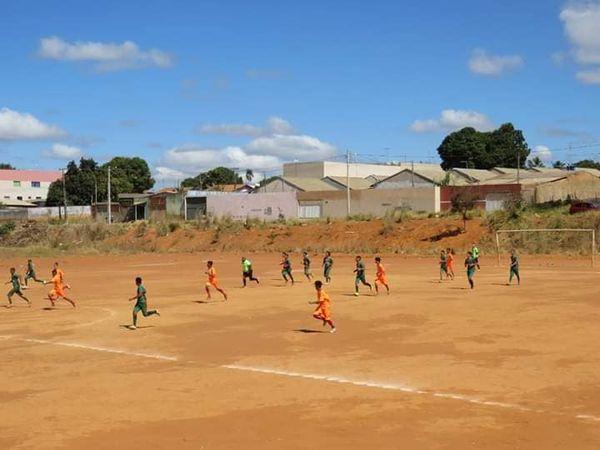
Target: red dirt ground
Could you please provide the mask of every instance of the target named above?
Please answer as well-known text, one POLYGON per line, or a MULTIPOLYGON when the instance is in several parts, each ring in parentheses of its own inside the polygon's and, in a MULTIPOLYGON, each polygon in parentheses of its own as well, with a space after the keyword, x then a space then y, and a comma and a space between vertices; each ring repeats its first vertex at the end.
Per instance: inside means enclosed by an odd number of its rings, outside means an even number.
MULTIPOLYGON (((453 281, 438 283, 436 259, 384 255, 392 287, 392 295, 353 297, 352 257, 336 255, 332 286, 328 286, 338 333, 329 335, 311 315, 314 290, 302 277, 297 253, 294 257, 298 285, 285 287, 279 278, 277 254, 251 255, 262 285, 240 289, 239 254, 221 252, 209 254, 149 254, 132 256, 66 257, 61 261, 80 307, 74 310, 64 304, 51 311, 42 299, 45 289, 39 284, 26 292, 35 300, 31 310, 15 299, 15 308, 0 310, 0 344, 3 381, 0 390, 0 448, 89 449, 309 449, 387 448, 428 449, 596 449, 600 447, 599 338, 598 273, 590 269, 588 261, 564 258, 523 258, 523 286, 505 287, 507 269, 484 257, 474 292, 467 289, 463 269, 453 281), (126 299, 136 291, 132 279, 139 274, 145 278, 149 307, 159 307, 163 317, 140 318, 141 329, 127 331, 132 305, 126 299), (212 257, 231 301, 203 303, 203 261, 212 257)), ((52 261, 38 259, 39 273, 44 275, 52 261)), ((24 261, 4 260, 6 268, 24 261)), ((368 257, 369 279, 374 269, 368 257)))

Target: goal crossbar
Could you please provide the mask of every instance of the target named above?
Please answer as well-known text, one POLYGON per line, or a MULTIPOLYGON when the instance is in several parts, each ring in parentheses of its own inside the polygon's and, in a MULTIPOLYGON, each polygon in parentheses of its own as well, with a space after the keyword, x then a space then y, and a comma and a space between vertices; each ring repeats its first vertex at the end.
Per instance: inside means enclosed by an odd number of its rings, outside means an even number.
POLYGON ((514 233, 519 232, 576 232, 591 233, 592 238, 591 241, 591 263, 593 268, 595 266, 596 244, 596 233, 595 229, 575 228, 561 228, 559 229, 521 229, 499 230, 496 231, 496 248, 498 263, 500 266, 500 240, 499 238, 500 234, 514 233))

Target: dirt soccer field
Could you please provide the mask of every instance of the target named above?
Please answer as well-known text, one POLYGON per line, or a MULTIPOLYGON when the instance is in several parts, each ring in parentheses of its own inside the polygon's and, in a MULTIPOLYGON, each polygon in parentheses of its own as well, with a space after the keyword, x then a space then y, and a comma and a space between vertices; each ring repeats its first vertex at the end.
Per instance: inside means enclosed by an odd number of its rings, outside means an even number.
MULTIPOLYGON (((590 269, 588 261, 563 258, 522 258, 522 287, 507 287, 507 263, 498 268, 492 258, 483 257, 475 291, 470 291, 459 263, 457 280, 438 284, 437 260, 383 255, 392 287, 392 295, 353 297, 352 257, 335 255, 332 286, 328 286, 338 333, 330 334, 312 317, 314 290, 303 278, 298 255, 293 255, 298 285, 284 287, 278 272, 278 254, 249 255, 262 284, 241 289, 239 254, 156 254, 135 256, 65 257, 60 260, 79 306, 75 311, 63 302, 54 310, 44 310, 50 304, 42 299, 48 287, 37 285, 25 292, 34 300, 31 310, 15 297, 15 308, 0 310, 0 363, 3 371, 0 389, 0 448, 133 449, 303 449, 394 448, 417 449, 596 449, 600 447, 600 300, 598 296, 598 273, 590 269), (149 308, 158 307, 163 317, 140 318, 138 331, 129 330, 135 275, 144 276, 149 308), (204 303, 204 260, 214 258, 222 286, 228 291, 231 301, 204 303)), ((46 276, 52 260, 38 259, 38 273, 46 276)), ((7 280, 9 266, 25 261, 2 261, 7 280)), ((374 267, 369 257, 367 277, 373 279, 374 267)), ((320 272, 320 256, 314 256, 315 273, 320 272)))

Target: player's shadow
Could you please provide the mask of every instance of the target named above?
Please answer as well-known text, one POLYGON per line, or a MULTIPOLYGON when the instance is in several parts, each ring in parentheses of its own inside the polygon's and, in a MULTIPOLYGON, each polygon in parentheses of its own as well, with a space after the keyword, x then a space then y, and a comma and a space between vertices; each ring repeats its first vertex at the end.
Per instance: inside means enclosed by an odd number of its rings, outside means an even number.
POLYGON ((326 333, 326 331, 310 329, 302 328, 304 329, 296 329, 292 331, 302 333, 308 334, 317 333, 326 333))
MULTIPOLYGON (((156 327, 153 325, 145 325, 143 326, 136 326, 137 329, 141 329, 152 328, 156 327)), ((131 325, 132 324, 120 324, 119 327, 122 328, 127 329, 129 330, 131 325)))
POLYGON ((193 300, 192 303, 207 305, 215 304, 220 303, 224 303, 227 301, 225 300, 193 300))
POLYGON ((495 282, 497 283, 490 283, 490 285, 499 286, 508 286, 508 284, 506 283, 501 283, 495 282))
POLYGON ((459 287, 453 286, 455 287, 451 287, 448 289, 457 290, 470 290, 470 288, 464 287, 459 287))
POLYGON ((47 311, 53 311, 57 309, 54 307, 43 307, 42 310, 47 311))

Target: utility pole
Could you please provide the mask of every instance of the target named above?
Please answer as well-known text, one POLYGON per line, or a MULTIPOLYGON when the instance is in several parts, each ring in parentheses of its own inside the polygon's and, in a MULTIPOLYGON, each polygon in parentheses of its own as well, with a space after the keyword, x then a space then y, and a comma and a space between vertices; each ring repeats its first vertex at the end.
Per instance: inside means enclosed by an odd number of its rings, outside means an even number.
POLYGON ((67 219, 67 205, 66 186, 66 177, 64 168, 61 168, 63 185, 63 202, 64 212, 65 222, 67 219))
POLYGON ((520 184, 520 151, 521 150, 517 149, 517 184, 520 184))
POLYGON ((347 216, 349 217, 351 213, 351 203, 350 182, 350 152, 351 151, 347 150, 347 171, 346 182, 347 204, 347 216))
POLYGON ((112 222, 112 212, 111 191, 111 171, 109 166, 108 169, 108 178, 107 185, 108 205, 108 224, 110 225, 112 222))
POLYGON ((411 185, 414 189, 414 161, 411 161, 411 185))

